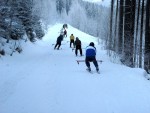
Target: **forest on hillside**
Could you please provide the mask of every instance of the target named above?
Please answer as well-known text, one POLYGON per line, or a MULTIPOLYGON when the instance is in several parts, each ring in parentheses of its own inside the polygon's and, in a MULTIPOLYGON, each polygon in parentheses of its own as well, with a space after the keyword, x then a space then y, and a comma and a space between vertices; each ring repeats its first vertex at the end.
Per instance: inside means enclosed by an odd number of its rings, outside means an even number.
POLYGON ((130 67, 144 68, 149 74, 150 72, 150 0, 111 0, 111 4, 110 23, 110 29, 109 36, 107 39, 107 47, 109 56, 114 57, 119 55, 120 61, 124 64, 130 67))
POLYGON ((107 49, 108 56, 115 62, 118 57, 123 64, 130 67, 143 68, 149 73, 150 71, 150 10, 150 0, 111 0, 111 5, 106 7, 100 4, 93 3, 81 0, 20 0, 1 0, 0 9, 0 56, 5 55, 7 46, 11 49, 10 56, 15 51, 21 52, 22 50, 20 41, 28 41, 34 42, 38 39, 42 39, 45 33, 44 31, 48 29, 48 25, 54 24, 58 22, 65 23, 69 24, 78 29, 89 34, 102 39, 105 44, 105 49, 107 49))

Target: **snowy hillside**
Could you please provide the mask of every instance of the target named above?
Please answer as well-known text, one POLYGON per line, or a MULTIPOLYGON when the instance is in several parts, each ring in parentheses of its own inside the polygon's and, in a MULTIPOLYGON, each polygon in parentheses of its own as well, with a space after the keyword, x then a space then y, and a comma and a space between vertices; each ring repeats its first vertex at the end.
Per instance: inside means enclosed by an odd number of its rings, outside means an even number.
MULTIPOLYGON (((54 50, 54 45, 59 34, 62 24, 57 24, 53 26, 50 26, 48 31, 46 35, 42 41, 38 41, 34 44, 26 43, 23 49, 24 50, 22 54, 15 53, 12 57, 8 56, 0 58, 0 70, 1 68, 0 77, 0 113, 150 113, 150 83, 144 76, 144 71, 141 69, 135 69, 124 66, 119 64, 112 64, 106 54, 106 50, 102 50, 102 45, 97 45, 97 39, 74 28, 68 25, 68 37, 64 39, 62 43, 61 50, 54 50), (72 33, 82 41, 83 52, 84 54, 84 49, 91 41, 95 42, 97 50, 97 59, 105 61, 103 63, 99 63, 100 74, 95 73, 91 74, 86 71, 86 67, 84 62, 78 65, 76 60, 80 59, 84 60, 84 56, 78 56, 76 57, 74 52, 69 46, 69 37, 72 33)), ((94 72, 95 68, 91 62, 91 67, 94 72)))

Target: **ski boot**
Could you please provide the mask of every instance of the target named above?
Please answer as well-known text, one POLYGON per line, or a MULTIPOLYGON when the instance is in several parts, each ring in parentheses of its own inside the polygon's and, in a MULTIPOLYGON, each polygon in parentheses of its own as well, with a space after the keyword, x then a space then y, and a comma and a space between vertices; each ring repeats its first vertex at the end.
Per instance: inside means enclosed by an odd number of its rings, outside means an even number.
POLYGON ((89 66, 86 70, 90 72, 91 72, 91 68, 89 66))
POLYGON ((100 74, 99 69, 100 68, 96 67, 96 70, 98 74, 100 74))

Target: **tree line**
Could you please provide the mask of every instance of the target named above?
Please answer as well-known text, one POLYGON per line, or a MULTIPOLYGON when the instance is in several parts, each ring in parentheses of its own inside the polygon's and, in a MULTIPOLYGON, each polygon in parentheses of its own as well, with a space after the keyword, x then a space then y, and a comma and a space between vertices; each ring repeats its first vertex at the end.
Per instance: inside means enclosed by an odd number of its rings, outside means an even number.
POLYGON ((110 27, 109 37, 108 37, 106 42, 108 50, 108 53, 110 57, 119 57, 120 61, 124 64, 130 67, 144 68, 149 74, 150 72, 150 0, 111 0, 110 27))
POLYGON ((67 23, 80 30, 94 36, 104 38, 107 34, 108 36, 109 28, 108 30, 109 24, 109 9, 111 8, 98 4, 89 2, 82 0, 47 0, 41 1, 43 0, 34 0, 36 3, 36 9, 42 19, 47 23, 52 24, 56 22, 58 22, 67 23))

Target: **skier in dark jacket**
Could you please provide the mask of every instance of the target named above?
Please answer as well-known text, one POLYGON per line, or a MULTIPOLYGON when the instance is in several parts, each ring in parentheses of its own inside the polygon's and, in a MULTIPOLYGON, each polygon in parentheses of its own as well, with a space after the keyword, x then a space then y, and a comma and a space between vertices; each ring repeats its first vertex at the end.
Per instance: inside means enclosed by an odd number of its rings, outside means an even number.
POLYGON ((74 44, 75 44, 75 53, 77 57, 78 53, 78 49, 80 52, 81 57, 82 55, 82 53, 81 42, 77 36, 74 44))
POLYGON ((57 49, 59 50, 60 46, 61 46, 61 43, 63 39, 63 35, 61 35, 58 37, 54 49, 56 49, 56 47, 57 47, 57 49), (57 47, 58 46, 58 47, 57 47))
POLYGON ((99 67, 96 59, 96 49, 93 42, 92 41, 89 45, 89 46, 86 47, 86 56, 85 60, 86 66, 89 68, 86 70, 91 71, 90 64, 90 62, 93 62, 94 66, 95 65, 97 73, 99 71, 99 67))

